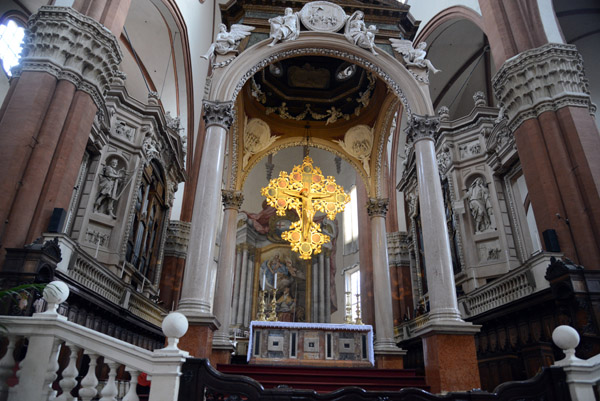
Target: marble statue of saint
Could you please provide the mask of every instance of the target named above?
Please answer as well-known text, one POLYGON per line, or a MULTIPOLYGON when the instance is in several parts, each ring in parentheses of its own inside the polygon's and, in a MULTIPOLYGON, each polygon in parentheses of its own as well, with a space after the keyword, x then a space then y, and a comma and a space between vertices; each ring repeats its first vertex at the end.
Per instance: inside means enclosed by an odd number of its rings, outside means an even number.
POLYGON ((269 19, 270 27, 270 38, 272 41, 268 46, 273 47, 278 41, 284 41, 295 40, 299 36, 300 30, 300 26, 298 14, 293 12, 292 8, 286 8, 284 16, 279 16, 269 19))
POLYGON ((240 24, 232 24, 229 32, 228 33, 226 25, 221 23, 219 26, 219 33, 217 34, 215 42, 211 45, 205 54, 200 57, 209 60, 214 59, 215 53, 223 55, 237 50, 241 40, 250 34, 254 27, 240 24))
POLYGON ((94 212, 98 212, 104 203, 106 203, 106 211, 111 217, 116 218, 114 211, 114 204, 117 199, 118 201, 118 192, 120 184, 124 177, 124 173, 123 168, 118 169, 118 159, 112 159, 103 169, 102 173, 99 177, 99 187, 97 196, 94 205, 94 212))
POLYGON ((435 68, 429 60, 425 58, 426 56, 426 50, 427 45, 426 42, 420 42, 415 49, 413 46, 413 42, 409 40, 390 38, 391 45, 396 51, 402 55, 407 67, 413 66, 423 68, 434 73, 435 74, 441 71, 435 68))
POLYGON ((375 55, 377 55, 374 48, 375 33, 377 29, 373 24, 367 27, 364 21, 364 13, 361 11, 355 11, 347 21, 344 34, 348 41, 363 48, 370 50, 375 55))
POLYGON ((489 191, 482 178, 478 176, 472 183, 467 192, 467 196, 472 217, 475 223, 475 232, 483 232, 491 228, 493 212, 489 191))

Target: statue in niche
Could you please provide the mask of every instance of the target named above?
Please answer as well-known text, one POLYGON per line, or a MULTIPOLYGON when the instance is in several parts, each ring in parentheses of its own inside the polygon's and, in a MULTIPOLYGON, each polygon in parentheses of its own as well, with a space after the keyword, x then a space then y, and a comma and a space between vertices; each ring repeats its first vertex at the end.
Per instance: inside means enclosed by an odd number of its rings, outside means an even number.
POLYGON ((292 8, 286 8, 284 16, 279 16, 269 19, 270 27, 270 34, 269 38, 273 39, 271 43, 267 46, 273 47, 278 41, 288 41, 297 39, 300 32, 300 27, 298 14, 293 12, 292 8))
POLYGON ((486 231, 492 227, 493 208, 492 207, 489 191, 484 181, 481 177, 477 177, 471 184, 467 192, 467 197, 471 214, 475 223, 475 232, 478 233, 486 231))
POLYGON ((106 205, 105 209, 107 214, 116 219, 116 216, 114 212, 114 205, 120 196, 119 191, 122 182, 125 176, 124 168, 118 168, 118 159, 113 158, 103 169, 99 177, 99 184, 98 193, 94 205, 94 212, 98 212, 106 205))
POLYGON ((347 21, 344 34, 348 41, 360 47, 371 51, 374 55, 378 55, 375 51, 374 47, 375 33, 377 30, 374 24, 367 27, 364 21, 364 13, 361 11, 355 11, 347 21))
POLYGON ((420 42, 415 49, 413 46, 413 42, 409 40, 391 38, 390 41, 394 50, 401 54, 407 67, 417 67, 425 69, 434 73, 435 74, 441 71, 441 70, 435 68, 430 61, 426 59, 426 50, 427 45, 426 42, 420 42))
POLYGON ((219 32, 214 43, 209 48, 205 54, 200 57, 211 61, 215 58, 215 53, 223 55, 236 51, 242 39, 249 35, 251 31, 255 29, 254 27, 240 24, 232 24, 229 32, 227 32, 227 28, 225 24, 221 23, 219 26, 219 32))

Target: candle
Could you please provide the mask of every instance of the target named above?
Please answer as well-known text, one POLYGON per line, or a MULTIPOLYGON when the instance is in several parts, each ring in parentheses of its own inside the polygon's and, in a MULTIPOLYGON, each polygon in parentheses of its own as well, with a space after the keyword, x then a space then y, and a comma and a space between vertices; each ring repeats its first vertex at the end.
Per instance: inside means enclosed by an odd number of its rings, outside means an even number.
POLYGON ((274 278, 274 289, 277 289, 277 273, 275 273, 274 278))
POLYGON ((261 288, 264 292, 265 288, 266 274, 266 271, 263 275, 262 286, 261 288))

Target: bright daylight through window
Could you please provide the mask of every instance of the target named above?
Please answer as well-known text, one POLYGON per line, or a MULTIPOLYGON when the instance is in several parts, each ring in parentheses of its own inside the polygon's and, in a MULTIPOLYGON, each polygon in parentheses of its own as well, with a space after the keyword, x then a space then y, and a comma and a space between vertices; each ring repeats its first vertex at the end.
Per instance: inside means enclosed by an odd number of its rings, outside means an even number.
POLYGON ((19 63, 21 48, 24 36, 24 28, 20 26, 12 20, 8 20, 7 22, 0 25, 0 57, 4 70, 8 76, 11 76, 11 68, 19 63))

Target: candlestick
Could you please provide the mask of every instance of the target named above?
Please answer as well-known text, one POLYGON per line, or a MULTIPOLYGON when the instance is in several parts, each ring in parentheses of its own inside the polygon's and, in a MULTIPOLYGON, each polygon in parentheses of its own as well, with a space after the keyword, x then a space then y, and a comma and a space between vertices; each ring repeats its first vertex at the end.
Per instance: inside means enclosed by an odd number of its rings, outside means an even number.
POLYGON ((346 292, 345 293, 346 297, 345 314, 345 323, 348 324, 353 324, 352 315, 351 294, 352 293, 348 291, 346 292))
POLYGON ((272 291, 271 308, 271 310, 268 317, 267 318, 268 321, 278 321, 277 319, 276 306, 276 290, 275 287, 272 291))
POLYGON ((257 320, 260 321, 266 321, 265 308, 265 300, 264 298, 266 291, 260 290, 259 293, 259 297, 260 299, 259 304, 259 308, 257 316, 257 320))
POLYGON ((364 324, 363 323, 361 319, 360 304, 360 294, 356 294, 357 301, 356 308, 356 315, 355 324, 360 325, 364 324))

